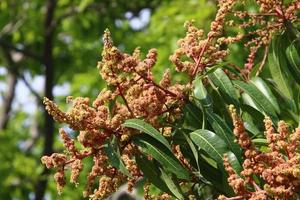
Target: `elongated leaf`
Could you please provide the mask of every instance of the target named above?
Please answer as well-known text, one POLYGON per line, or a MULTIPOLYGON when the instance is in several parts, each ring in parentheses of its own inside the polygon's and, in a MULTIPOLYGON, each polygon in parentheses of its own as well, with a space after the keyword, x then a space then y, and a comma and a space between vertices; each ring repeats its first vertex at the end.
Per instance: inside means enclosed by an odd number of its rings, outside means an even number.
POLYGON ((192 141, 203 150, 212 158, 218 163, 221 164, 223 163, 223 155, 228 152, 228 149, 226 143, 218 136, 214 133, 208 130, 199 129, 191 133, 190 134, 192 141))
POLYGON ((112 166, 117 168, 118 169, 124 174, 128 176, 130 176, 130 175, 121 158, 121 157, 118 146, 117 142, 117 138, 114 136, 113 135, 112 139, 106 141, 104 145, 104 150, 109 159, 110 162, 112 166))
POLYGON ((123 125, 124 127, 128 127, 133 128, 145 133, 154 138, 163 144, 169 149, 171 149, 171 148, 168 142, 164 136, 153 127, 149 124, 139 119, 129 119, 128 121, 127 119, 123 125))
POLYGON ((183 128, 191 130, 196 130, 200 128, 201 128, 202 122, 202 111, 195 105, 191 102, 187 102, 184 107, 183 111, 184 113, 184 121, 183 128))
POLYGON ((268 65, 271 74, 276 83, 277 86, 281 93, 287 97, 288 99, 292 99, 293 98, 292 91, 290 87, 291 83, 290 82, 288 71, 286 70, 286 66, 285 55, 283 55, 282 48, 283 43, 286 41, 282 41, 281 36, 278 36, 273 39, 271 46, 270 52, 268 56, 268 65))
POLYGON ((226 155, 227 153, 228 160, 230 164, 233 168, 237 174, 241 174, 240 173, 243 169, 240 163, 235 154, 231 152, 227 152, 226 155))
POLYGON ((194 97, 201 102, 202 106, 206 109, 208 110, 212 110, 213 107, 211 98, 210 97, 207 92, 207 91, 204 86, 201 79, 200 79, 198 75, 193 82, 194 88, 194 97))
POLYGON ((230 186, 228 185, 227 178, 224 178, 224 177, 223 173, 219 170, 215 168, 210 165, 201 157, 199 157, 199 165, 202 172, 206 172, 201 174, 203 175, 203 176, 207 181, 211 182, 212 186, 216 188, 219 191, 224 194, 230 195, 232 192, 230 186))
POLYGON ((258 130, 258 129, 253 123, 252 121, 245 121, 244 124, 246 130, 250 132, 254 135, 253 137, 258 135, 262 133, 258 130))
POLYGON ((300 84, 300 53, 299 55, 300 47, 300 39, 297 39, 293 41, 286 50, 286 54, 290 65, 288 65, 289 69, 292 73, 291 73, 295 80, 300 84))
POLYGON ((164 167, 164 169, 170 172, 176 172, 177 177, 183 179, 189 179, 189 174, 188 172, 181 164, 171 151, 171 150, 158 141, 156 140, 152 137, 148 135, 137 135, 137 136, 133 138, 134 143, 139 147, 141 148, 142 152, 153 157, 156 160, 164 167))
POLYGON ((171 192, 176 198, 180 200, 184 200, 185 199, 182 193, 180 186, 179 185, 177 181, 177 183, 173 180, 172 176, 171 176, 168 174, 163 170, 161 170, 162 178, 171 192))
POLYGON ((288 99, 285 95, 284 97, 278 89, 275 89, 274 92, 277 97, 278 95, 279 97, 280 103, 280 107, 285 109, 281 109, 281 114, 280 112, 281 120, 287 121, 292 119, 294 122, 296 127, 299 121, 299 108, 300 102, 299 100, 300 88, 294 86, 290 88, 293 88, 294 95, 294 99, 288 99))
POLYGON ((253 143, 257 145, 267 145, 268 143, 267 144, 267 139, 263 138, 256 138, 252 140, 253 143))
POLYGON ((185 138, 185 139, 187 142, 193 154, 194 158, 196 162, 199 173, 202 173, 200 172, 199 161, 199 155, 197 150, 194 144, 188 135, 183 130, 182 133, 185 138))
POLYGON ((296 107, 297 113, 296 114, 298 117, 298 123, 300 120, 300 88, 298 88, 295 95, 295 99, 294 97, 296 103, 296 107))
POLYGON ((240 160, 241 152, 239 146, 234 142, 235 138, 232 131, 224 121, 217 115, 213 113, 207 113, 208 119, 209 122, 214 130, 215 133, 223 139, 226 143, 229 149, 236 154, 239 158, 240 160))
POLYGON ((234 84, 240 89, 247 93, 255 102, 259 107, 259 109, 260 109, 273 120, 273 122, 277 123, 278 119, 274 109, 271 104, 269 100, 253 85, 249 84, 239 81, 234 81, 234 84))
POLYGON ((280 111, 280 110, 277 100, 272 92, 265 82, 259 77, 254 77, 251 79, 251 83, 253 83, 257 88, 258 89, 260 90, 262 94, 264 94, 265 97, 269 100, 273 107, 276 111, 278 114, 280 111))
MULTIPOLYGON (((195 170, 191 172, 199 177, 199 171, 197 171, 197 163, 195 158, 193 152, 189 146, 185 144, 186 145, 180 145, 180 150, 182 154, 187 160, 191 166, 195 169, 195 170)), ((190 140, 192 144, 194 143, 190 140)), ((197 148, 196 151, 197 153, 197 148)))
POLYGON ((241 104, 241 110, 243 110, 242 117, 243 121, 247 123, 244 123, 245 127, 248 128, 247 126, 248 124, 256 127, 256 129, 251 128, 250 126, 250 129, 246 129, 248 130, 254 134, 256 134, 259 132, 259 134, 261 133, 259 130, 263 129, 264 128, 262 123, 265 117, 262 112, 261 112, 257 110, 253 107, 245 104, 241 104), (258 129, 257 131, 257 127, 258 129))
POLYGON ((158 167, 153 162, 153 161, 148 160, 145 156, 141 155, 142 156, 137 156, 135 159, 137 164, 143 173, 144 175, 151 183, 162 191, 165 192, 170 193, 168 186, 165 183, 161 177, 161 173, 158 167))
POLYGON ((257 104, 251 97, 251 96, 246 93, 242 93, 241 96, 243 100, 243 101, 245 104, 250 106, 257 110, 260 110, 258 105, 257 104))
POLYGON ((236 108, 238 105, 238 97, 236 91, 227 75, 226 75, 222 69, 218 69, 213 72, 214 73, 209 74, 209 77, 211 80, 220 90, 225 99, 229 99, 229 102, 235 104, 236 108))

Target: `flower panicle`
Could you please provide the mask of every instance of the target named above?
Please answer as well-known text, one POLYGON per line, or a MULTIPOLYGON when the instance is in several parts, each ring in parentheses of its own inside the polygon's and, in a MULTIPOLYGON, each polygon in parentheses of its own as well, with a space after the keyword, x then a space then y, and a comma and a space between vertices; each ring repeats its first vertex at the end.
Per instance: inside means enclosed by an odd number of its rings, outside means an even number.
POLYGON ((243 126, 243 122, 232 105, 228 107, 231 114, 234 126, 234 133, 237 139, 238 143, 244 151, 245 159, 243 163, 243 169, 240 174, 240 176, 236 174, 230 164, 226 155, 224 157, 224 166, 229 176, 228 181, 229 184, 233 189, 237 197, 232 197, 228 198, 224 196, 219 197, 220 200, 230 200, 231 198, 238 199, 246 199, 253 200, 274 198, 277 199, 295 199, 297 193, 300 188, 300 171, 299 167, 300 161, 299 146, 300 130, 300 126, 293 131, 295 132, 290 132, 287 124, 283 121, 279 121, 277 132, 274 128, 271 120, 268 116, 264 120, 265 130, 269 151, 263 152, 257 150, 253 143, 252 143, 243 126), (263 188, 260 188, 253 178, 254 176, 261 177, 264 181, 263 188), (246 142, 241 141, 242 137, 246 142))

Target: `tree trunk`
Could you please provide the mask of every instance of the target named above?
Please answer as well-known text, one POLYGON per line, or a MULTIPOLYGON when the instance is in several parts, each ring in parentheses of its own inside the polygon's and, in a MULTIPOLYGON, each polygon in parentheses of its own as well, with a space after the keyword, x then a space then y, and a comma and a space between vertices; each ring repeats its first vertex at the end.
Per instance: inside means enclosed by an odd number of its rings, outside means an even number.
POLYGON ((2 106, 2 110, 0 118, 0 130, 5 130, 7 127, 10 116, 10 112, 12 107, 12 103, 15 95, 15 90, 17 83, 17 75, 13 73, 8 72, 7 79, 8 79, 7 86, 8 86, 7 91, 4 98, 5 98, 3 103, 2 106))
POLYGON ((17 74, 17 68, 16 68, 13 60, 12 59, 11 53, 7 50, 3 49, 3 51, 7 61, 7 68, 8 72, 7 77, 7 91, 4 97, 4 101, 2 105, 2 109, 0 117, 0 130, 5 130, 7 127, 10 116, 10 112, 12 107, 12 103, 15 96, 15 91, 18 79, 17 74))
MULTIPOLYGON (((48 0, 47 3, 46 14, 44 26, 45 30, 44 41, 44 45, 43 60, 45 67, 45 96, 50 99, 53 99, 53 95, 52 91, 54 83, 53 54, 53 42, 54 30, 53 23, 54 13, 56 5, 56 0, 48 0)), ((51 155, 53 151, 54 122, 51 116, 44 110, 44 132, 43 130, 44 136, 44 146, 43 155, 51 155)), ((42 200, 44 196, 47 187, 49 171, 45 167, 37 183, 35 190, 35 200, 42 200)))

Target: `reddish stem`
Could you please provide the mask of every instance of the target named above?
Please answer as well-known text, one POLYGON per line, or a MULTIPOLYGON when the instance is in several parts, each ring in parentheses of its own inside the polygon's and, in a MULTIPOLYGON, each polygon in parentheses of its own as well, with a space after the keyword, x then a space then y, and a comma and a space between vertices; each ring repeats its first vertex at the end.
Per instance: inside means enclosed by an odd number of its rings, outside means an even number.
POLYGON ((133 118, 134 116, 134 115, 128 104, 128 103, 125 97, 122 92, 122 89, 118 83, 117 86, 118 90, 120 94, 120 95, 122 98, 125 104, 125 105, 132 116, 133 118))
POLYGON ((238 196, 234 197, 226 198, 226 200, 240 200, 245 199, 245 196, 238 196))
POLYGON ((149 78, 142 75, 137 72, 136 73, 145 80, 151 83, 151 84, 165 92, 165 93, 171 95, 169 96, 178 97, 176 94, 164 88, 156 83, 151 79, 149 79, 149 78))
POLYGON ((251 179, 251 182, 254 187, 256 191, 261 191, 262 189, 256 184, 254 180, 251 179))
POLYGON ((168 112, 172 110, 172 108, 168 108, 164 110, 157 114, 157 116, 161 115, 168 112))
POLYGON ((209 42, 210 42, 212 38, 213 37, 209 36, 206 41, 203 47, 202 48, 200 53, 197 59, 195 60, 197 60, 196 65, 192 74, 192 78, 193 77, 195 76, 197 72, 199 67, 200 67, 201 60, 207 47, 209 42))
POLYGON ((76 158, 70 160, 65 163, 64 165, 67 165, 73 162, 78 159, 82 160, 83 159, 93 154, 95 152, 91 151, 90 152, 86 152, 82 154, 76 155, 76 158))

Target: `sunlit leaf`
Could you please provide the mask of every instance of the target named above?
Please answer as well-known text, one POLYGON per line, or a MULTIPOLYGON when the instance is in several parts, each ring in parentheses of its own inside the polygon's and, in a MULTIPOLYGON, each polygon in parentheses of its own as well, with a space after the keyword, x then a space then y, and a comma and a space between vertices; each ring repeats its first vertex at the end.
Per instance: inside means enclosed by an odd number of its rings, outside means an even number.
POLYGON ((223 163, 223 155, 229 151, 225 142, 218 136, 214 133, 208 130, 199 129, 191 133, 190 134, 192 141, 203 150, 212 158, 218 163, 221 164, 223 163))
POLYGON ((194 97, 201 102, 201 103, 206 110, 212 110, 213 106, 212 101, 205 88, 202 82, 202 81, 198 75, 193 82, 194 88, 194 97))
POLYGON ((229 149, 233 152, 240 157, 241 155, 240 147, 234 142, 235 138, 232 131, 224 121, 219 116, 214 113, 207 113, 208 120, 211 125, 213 128, 215 133, 225 141, 229 149))
POLYGON ((284 95, 289 99, 293 98, 292 92, 290 86, 290 82, 289 75, 286 69, 287 64, 286 66, 285 56, 282 52, 282 42, 281 36, 278 36, 273 39, 268 57, 268 66, 273 79, 274 79, 276 84, 278 88, 281 92, 284 95))
POLYGON ((235 104, 237 107, 238 105, 238 98, 237 93, 232 83, 228 77, 224 72, 222 69, 217 69, 212 73, 208 75, 209 77, 212 81, 219 89, 224 97, 224 99, 228 99, 229 102, 235 104))
POLYGON ((254 84, 261 92, 270 102, 273 107, 276 111, 278 114, 280 111, 280 109, 276 98, 268 86, 264 81, 264 80, 259 77, 253 77, 250 82, 254 84))
POLYGON ((248 84, 244 82, 238 81, 237 80, 233 82, 237 87, 247 93, 255 102, 259 107, 260 110, 264 111, 264 113, 270 117, 274 122, 277 122, 278 120, 275 110, 270 102, 254 85, 248 84))
POLYGON ((144 120, 136 119, 128 119, 130 120, 126 120, 123 124, 124 127, 127 127, 136 129, 144 133, 145 133, 154 138, 158 141, 165 145, 168 149, 172 149, 171 148, 168 142, 164 136, 153 127, 149 124, 143 121, 144 120))

